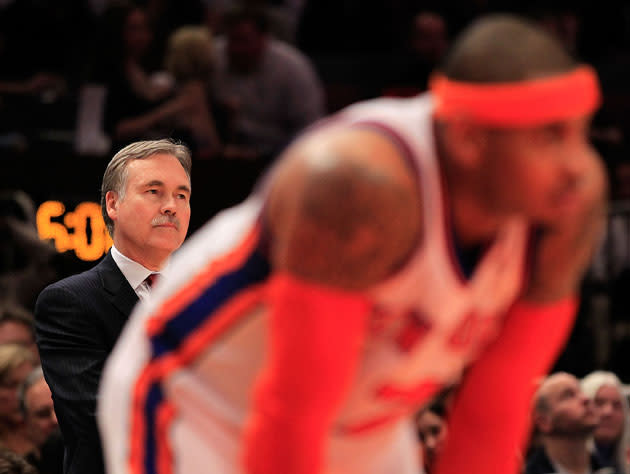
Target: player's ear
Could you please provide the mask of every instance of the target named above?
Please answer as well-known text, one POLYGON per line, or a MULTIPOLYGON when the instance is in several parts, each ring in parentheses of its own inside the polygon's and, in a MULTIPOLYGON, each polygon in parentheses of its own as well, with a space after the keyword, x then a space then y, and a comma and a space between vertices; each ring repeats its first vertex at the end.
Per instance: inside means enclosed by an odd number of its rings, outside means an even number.
POLYGON ((442 147, 450 159, 457 161, 460 166, 467 167, 474 167, 479 164, 483 155, 483 151, 486 138, 482 128, 464 117, 452 118, 447 121, 443 121, 438 124, 440 128, 443 139, 442 147))

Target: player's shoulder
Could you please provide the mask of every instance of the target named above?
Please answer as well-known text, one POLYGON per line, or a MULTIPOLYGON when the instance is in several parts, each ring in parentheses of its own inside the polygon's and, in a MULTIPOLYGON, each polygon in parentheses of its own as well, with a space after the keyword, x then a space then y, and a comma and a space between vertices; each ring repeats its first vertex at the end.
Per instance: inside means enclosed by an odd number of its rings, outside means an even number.
MULTIPOLYGON (((434 105, 434 100, 432 95, 428 93, 421 93, 411 97, 390 97, 384 96, 357 102, 349 105, 342 109, 337 115, 341 117, 346 117, 356 121, 366 121, 370 120, 383 121, 387 126, 394 127, 399 123, 403 123, 411 117, 415 118, 416 122, 422 122, 430 119, 434 105)), ((412 125, 416 127, 418 123, 412 125)))
POLYGON ((421 235, 421 210, 420 195, 414 171, 405 160, 399 147, 380 131, 369 128, 342 126, 326 126, 312 132, 293 144, 286 152, 274 175, 270 188, 267 216, 274 234, 276 264, 305 278, 348 288, 365 288, 383 279, 411 253, 421 235))

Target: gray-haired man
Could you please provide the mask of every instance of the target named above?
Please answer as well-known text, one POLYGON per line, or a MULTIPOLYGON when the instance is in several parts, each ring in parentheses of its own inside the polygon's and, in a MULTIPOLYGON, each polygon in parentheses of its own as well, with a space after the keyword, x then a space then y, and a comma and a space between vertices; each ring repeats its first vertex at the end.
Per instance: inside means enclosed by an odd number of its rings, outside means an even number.
POLYGON ((45 377, 51 389, 55 408, 65 444, 64 474, 104 473, 101 446, 95 419, 96 398, 103 365, 135 304, 148 295, 153 274, 163 271, 171 253, 181 245, 186 235, 190 217, 190 153, 186 147, 168 140, 133 142, 113 156, 105 172, 101 192, 102 213, 114 244, 111 250, 101 262, 87 272, 67 278, 48 287, 40 294, 35 308, 37 343, 39 348, 45 377))

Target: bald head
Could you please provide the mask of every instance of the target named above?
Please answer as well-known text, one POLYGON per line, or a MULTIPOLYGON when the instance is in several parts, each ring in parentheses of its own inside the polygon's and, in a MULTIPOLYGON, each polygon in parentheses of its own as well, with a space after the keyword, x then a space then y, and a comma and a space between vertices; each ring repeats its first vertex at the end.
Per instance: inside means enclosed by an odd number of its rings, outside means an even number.
POLYGON ((569 386, 577 386, 579 383, 577 378, 570 374, 565 372, 558 372, 547 377, 542 382, 536 393, 534 401, 536 406, 534 408, 537 413, 546 413, 550 410, 552 401, 553 395, 563 388, 569 386))
POLYGON ((470 82, 508 82, 540 77, 550 76, 568 71, 576 67, 576 63, 557 40, 535 24, 510 15, 491 15, 476 21, 459 36, 441 69, 443 74, 452 79, 470 82))
POLYGON ((581 390, 578 379, 572 375, 564 372, 560 372, 550 376, 543 381, 535 396, 535 413, 536 425, 540 432, 546 436, 560 438, 579 438, 590 435, 597 424, 598 419, 584 394, 581 390))

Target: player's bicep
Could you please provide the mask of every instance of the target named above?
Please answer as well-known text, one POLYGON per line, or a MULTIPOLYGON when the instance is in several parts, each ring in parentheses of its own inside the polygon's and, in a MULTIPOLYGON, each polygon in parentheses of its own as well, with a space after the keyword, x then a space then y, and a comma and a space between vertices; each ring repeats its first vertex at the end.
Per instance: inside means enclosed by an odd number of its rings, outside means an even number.
POLYGON ((276 270, 286 271, 306 280, 347 289, 362 289, 381 281, 402 265, 419 243, 421 232, 421 208, 417 184, 409 167, 403 160, 396 146, 385 137, 372 131, 356 130, 317 141, 317 137, 289 151, 285 162, 277 171, 270 195, 267 216, 273 236, 272 259, 276 270))

